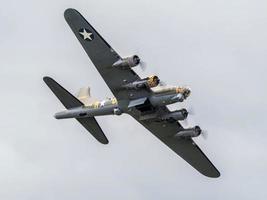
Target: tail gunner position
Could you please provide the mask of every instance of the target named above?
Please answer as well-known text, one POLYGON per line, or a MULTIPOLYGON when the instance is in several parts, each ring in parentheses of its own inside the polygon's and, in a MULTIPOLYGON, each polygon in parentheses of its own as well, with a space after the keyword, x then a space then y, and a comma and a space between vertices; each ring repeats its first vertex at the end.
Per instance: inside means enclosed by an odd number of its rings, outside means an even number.
POLYGON ((199 125, 185 130, 178 121, 187 119, 188 113, 186 109, 171 111, 165 106, 167 105, 184 101, 190 94, 190 89, 182 87, 161 86, 158 76, 152 76, 145 78, 141 78, 131 69, 140 64, 140 58, 136 55, 130 57, 122 58, 115 51, 87 21, 83 17, 79 12, 73 9, 67 9, 64 14, 66 20, 72 30, 100 74, 114 95, 115 97, 99 101, 91 97, 89 88, 82 88, 76 97, 75 97, 50 77, 44 77, 45 82, 66 108, 66 110, 55 114, 55 119, 75 118, 100 142, 104 144, 109 143, 101 128, 94 117, 105 115, 119 115, 126 113, 130 115, 140 123, 165 144, 197 170, 204 175, 210 177, 219 177, 220 173, 191 138, 196 137, 202 133, 199 125))

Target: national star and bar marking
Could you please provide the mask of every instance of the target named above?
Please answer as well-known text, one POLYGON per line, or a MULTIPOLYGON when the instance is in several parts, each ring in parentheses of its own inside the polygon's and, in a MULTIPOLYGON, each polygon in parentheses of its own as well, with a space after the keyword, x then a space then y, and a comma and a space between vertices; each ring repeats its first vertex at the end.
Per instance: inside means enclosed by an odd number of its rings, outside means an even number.
POLYGON ((92 41, 94 38, 93 32, 92 34, 89 30, 88 30, 84 28, 82 28, 79 30, 79 34, 83 37, 84 40, 88 41, 92 41))

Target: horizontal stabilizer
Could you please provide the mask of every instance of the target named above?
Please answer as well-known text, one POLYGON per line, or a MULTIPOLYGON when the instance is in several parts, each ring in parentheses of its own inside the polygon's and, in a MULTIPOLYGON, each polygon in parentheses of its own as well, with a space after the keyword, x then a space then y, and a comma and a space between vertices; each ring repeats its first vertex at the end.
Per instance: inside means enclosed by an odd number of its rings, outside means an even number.
POLYGON ((77 118, 77 120, 81 123, 83 127, 87 129, 97 140, 103 144, 108 144, 109 141, 108 140, 104 134, 101 128, 94 117, 91 117, 87 118, 77 118))
MULTIPOLYGON (((67 109, 71 109, 71 108, 83 106, 83 103, 80 101, 75 97, 59 84, 56 81, 49 77, 44 77, 43 79, 44 81, 61 102, 67 109)), ((77 119, 98 141, 104 144, 108 144, 108 140, 104 134, 101 128, 94 117, 91 117, 87 118, 83 118, 77 119)))
POLYGON ((80 101, 75 97, 59 84, 56 81, 49 77, 44 77, 43 79, 44 81, 47 85, 57 97, 66 108, 69 109, 71 108, 83 106, 83 103, 80 101))

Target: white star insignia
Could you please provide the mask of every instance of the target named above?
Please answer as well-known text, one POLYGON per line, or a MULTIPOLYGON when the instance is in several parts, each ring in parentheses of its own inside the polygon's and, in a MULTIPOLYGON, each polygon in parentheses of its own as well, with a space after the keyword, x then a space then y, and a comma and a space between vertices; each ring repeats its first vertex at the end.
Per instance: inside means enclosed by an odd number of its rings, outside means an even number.
POLYGON ((78 33, 81 35, 82 35, 84 40, 89 39, 91 42, 93 38, 90 36, 94 34, 91 33, 86 31, 87 30, 83 28, 83 30, 78 33))
POLYGON ((100 107, 103 107, 105 105, 105 101, 104 100, 100 102, 100 107))

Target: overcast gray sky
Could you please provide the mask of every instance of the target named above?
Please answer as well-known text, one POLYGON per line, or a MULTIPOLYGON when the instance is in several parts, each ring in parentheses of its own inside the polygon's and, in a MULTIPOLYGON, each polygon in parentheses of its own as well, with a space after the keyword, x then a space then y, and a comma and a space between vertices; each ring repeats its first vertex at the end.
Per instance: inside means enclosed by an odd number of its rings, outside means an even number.
POLYGON ((266 199, 267 137, 266 115, 267 109, 266 79, 267 39, 267 2, 263 0, 223 0, 178 0, 154 1, 150 0, 118 1, 66 0, 20 1, 10 0, 1 2, 0 13, 0 75, 1 103, 0 146, 0 199, 7 200, 21 199, 19 200, 118 199, 210 199, 216 200, 235 199, 266 199), (156 73, 164 81, 173 85, 189 85, 192 89, 192 95, 188 101, 175 107, 194 107, 196 115, 190 118, 190 125, 198 124, 209 133, 206 141, 201 136, 195 140, 220 171, 222 176, 217 179, 210 179, 200 174, 164 145, 150 133, 130 117, 125 115, 118 117, 109 116, 97 118, 110 142, 107 146, 99 144, 76 120, 55 120, 52 114, 64 108, 41 79, 45 75, 50 75, 74 94, 81 87, 90 85, 93 96, 101 99, 112 95, 66 23, 63 16, 64 10, 70 7, 78 9, 121 56, 137 54, 146 61, 148 67, 146 71, 137 70, 142 77, 156 73))

